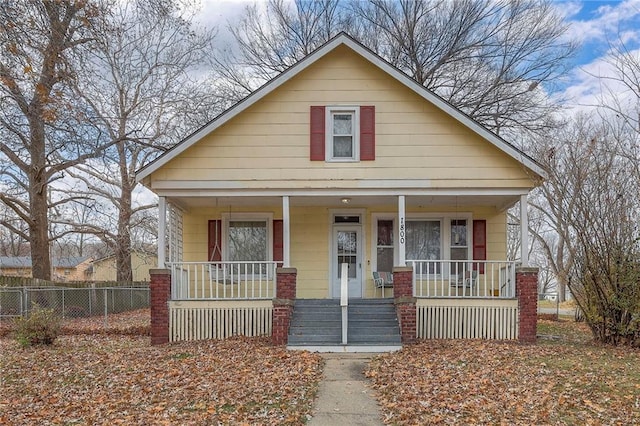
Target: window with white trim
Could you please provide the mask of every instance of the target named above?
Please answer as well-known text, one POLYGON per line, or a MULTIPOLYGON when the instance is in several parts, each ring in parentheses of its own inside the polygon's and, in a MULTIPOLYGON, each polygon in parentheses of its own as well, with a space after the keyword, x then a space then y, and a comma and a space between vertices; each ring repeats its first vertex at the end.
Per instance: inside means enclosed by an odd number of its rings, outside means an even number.
MULTIPOLYGON (((472 259, 471 243, 471 213, 458 213, 454 214, 418 214, 407 217, 406 223, 405 256, 406 260, 430 260, 434 261, 443 260, 464 261, 472 259)), ((378 217, 374 228, 376 241, 376 267, 378 271, 385 271, 389 262, 394 262, 393 254, 397 247, 397 243, 392 239, 393 233, 389 234, 389 229, 394 229, 391 217, 378 217)), ((430 265, 430 273, 441 273, 441 264, 435 262, 430 265)), ((461 265, 454 262, 451 266, 451 273, 455 273, 456 264, 459 270, 461 265)))
POLYGON ((359 108, 355 107, 327 107, 326 110, 327 115, 326 120, 326 145, 327 161, 359 161, 359 108))

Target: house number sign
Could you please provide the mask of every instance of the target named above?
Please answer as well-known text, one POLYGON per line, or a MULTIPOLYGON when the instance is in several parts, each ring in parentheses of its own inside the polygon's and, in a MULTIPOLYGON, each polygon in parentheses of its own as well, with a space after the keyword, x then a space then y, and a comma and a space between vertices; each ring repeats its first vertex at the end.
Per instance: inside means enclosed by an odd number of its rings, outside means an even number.
POLYGON ((405 218, 403 217, 400 218, 399 231, 399 236, 400 244, 405 244, 405 218))

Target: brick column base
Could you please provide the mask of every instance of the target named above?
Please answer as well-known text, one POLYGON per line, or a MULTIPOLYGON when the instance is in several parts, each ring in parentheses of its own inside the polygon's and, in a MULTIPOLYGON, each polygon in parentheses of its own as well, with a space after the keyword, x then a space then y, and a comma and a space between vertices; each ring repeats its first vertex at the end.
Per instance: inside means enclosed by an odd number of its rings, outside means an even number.
POLYGON ((293 268, 277 268, 276 273, 276 297, 273 302, 272 335, 272 343, 275 345, 286 345, 288 342, 288 335, 291 317, 293 310, 293 304, 296 297, 297 275, 297 269, 293 268))
POLYGON ((410 267, 394 267, 393 272, 394 299, 396 308, 396 312, 399 323, 401 334, 401 342, 404 344, 416 342, 417 331, 416 312, 416 300, 413 296, 413 269, 410 267))
POLYGON ((532 343, 536 341, 537 327, 537 312, 538 290, 538 268, 532 267, 518 267, 516 270, 516 293, 518 301, 519 315, 518 323, 519 341, 523 342, 532 343))
POLYGON ((164 344, 169 342, 169 302, 171 294, 171 277, 170 270, 164 269, 150 269, 150 300, 151 322, 151 345, 157 345, 164 344))

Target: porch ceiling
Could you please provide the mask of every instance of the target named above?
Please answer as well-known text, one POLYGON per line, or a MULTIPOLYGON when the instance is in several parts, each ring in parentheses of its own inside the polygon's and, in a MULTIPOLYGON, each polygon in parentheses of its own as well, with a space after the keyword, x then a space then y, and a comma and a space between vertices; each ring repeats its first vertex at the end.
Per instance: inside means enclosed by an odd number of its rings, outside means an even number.
MULTIPOLYGON (((519 201, 520 196, 512 194, 506 195, 477 195, 406 195, 406 206, 411 207, 442 206, 456 207, 467 206, 489 206, 504 210, 519 201)), ((289 201, 291 207, 302 206, 313 206, 333 208, 362 208, 382 205, 397 206, 398 200, 397 195, 315 195, 311 196, 303 195, 291 195, 289 201), (343 202, 342 199, 349 199, 348 203, 343 202)), ((282 206, 282 196, 239 196, 203 197, 192 196, 180 197, 169 197, 168 200, 186 209, 206 207, 238 207, 261 206, 282 206)))

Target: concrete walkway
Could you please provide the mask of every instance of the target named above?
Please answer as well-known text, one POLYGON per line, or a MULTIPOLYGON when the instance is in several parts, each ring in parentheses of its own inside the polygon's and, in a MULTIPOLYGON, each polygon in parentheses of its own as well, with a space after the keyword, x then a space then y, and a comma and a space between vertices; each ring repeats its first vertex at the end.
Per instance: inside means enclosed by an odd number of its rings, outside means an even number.
POLYGON ((308 424, 312 426, 339 425, 365 425, 370 426, 383 425, 379 408, 373 394, 373 390, 366 385, 368 381, 362 373, 368 360, 376 354, 368 353, 326 353, 321 355, 326 359, 324 371, 324 377, 319 387, 318 397, 313 412, 313 416, 308 424))

